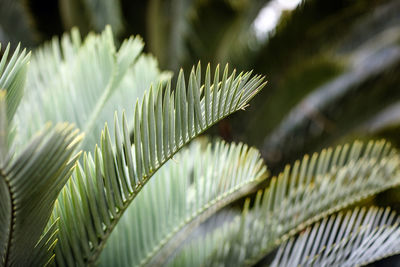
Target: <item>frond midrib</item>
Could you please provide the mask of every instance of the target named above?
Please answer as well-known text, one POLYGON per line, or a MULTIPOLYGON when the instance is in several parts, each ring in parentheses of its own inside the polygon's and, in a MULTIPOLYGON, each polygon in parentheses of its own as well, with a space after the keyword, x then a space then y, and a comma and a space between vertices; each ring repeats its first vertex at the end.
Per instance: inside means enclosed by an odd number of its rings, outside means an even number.
POLYGON ((256 189, 259 182, 261 182, 267 175, 265 174, 255 180, 247 181, 239 185, 236 189, 231 192, 229 192, 220 199, 216 198, 211 199, 210 201, 202 206, 198 213, 191 217, 189 221, 185 221, 171 232, 164 236, 166 237, 160 241, 155 248, 160 248, 157 250, 153 250, 140 264, 140 266, 144 266, 150 262, 154 263, 158 266, 163 264, 171 254, 180 244, 179 240, 185 237, 192 232, 192 230, 222 208, 236 200, 250 193, 256 189), (216 200, 218 201, 214 205, 208 205, 216 200), (176 238, 179 242, 173 242, 176 238), (152 260, 153 256, 157 257, 152 260))
MULTIPOLYGON (((86 133, 90 133, 93 129, 97 120, 98 116, 102 110, 112 92, 112 90, 117 71, 117 68, 114 67, 112 73, 105 90, 103 92, 101 96, 97 102, 95 107, 94 107, 93 111, 90 116, 87 123, 82 132, 86 133)), ((87 139, 84 139, 80 147, 84 147, 86 142, 87 142, 87 139)), ((116 58, 114 54, 112 59, 116 60, 116 58)))
MULTIPOLYGON (((137 195, 147 183, 150 179, 166 162, 174 157, 177 153, 194 139, 198 136, 197 135, 193 137, 189 137, 186 142, 183 138, 181 144, 176 145, 176 151, 169 156, 164 158, 164 161, 160 162, 156 168, 152 169, 150 174, 141 183, 139 182, 137 183, 133 194, 131 194, 123 204, 123 208, 121 208, 119 214, 117 211, 117 215, 111 222, 110 227, 107 228, 104 234, 100 239, 101 239, 100 245, 96 247, 91 256, 88 258, 87 263, 91 266, 96 264, 99 257, 110 235, 119 221, 121 217, 127 209, 130 204, 135 198, 137 195)), ((203 133, 215 124, 214 121, 207 126, 202 129, 199 134, 203 133)), ((218 121, 222 120, 232 113, 228 113, 220 118, 218 121)))
POLYGON ((355 204, 371 196, 379 193, 394 187, 400 184, 400 180, 381 188, 380 190, 372 189, 364 194, 354 198, 348 200, 348 201, 335 206, 308 219, 301 224, 292 229, 286 233, 280 238, 273 241, 273 244, 276 246, 266 248, 266 249, 260 251, 259 254, 252 258, 245 261, 245 266, 252 266, 263 260, 266 256, 266 255, 270 253, 278 246, 289 239, 313 224, 318 221, 322 219, 343 209, 344 207, 355 204))

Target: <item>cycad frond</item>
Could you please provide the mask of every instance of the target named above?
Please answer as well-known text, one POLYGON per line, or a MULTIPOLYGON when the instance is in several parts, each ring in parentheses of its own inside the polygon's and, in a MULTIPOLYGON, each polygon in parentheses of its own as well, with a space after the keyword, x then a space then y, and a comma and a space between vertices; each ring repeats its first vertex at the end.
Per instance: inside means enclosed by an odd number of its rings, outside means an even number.
MULTIPOLYGON (((51 129, 48 128, 36 136, 20 154, 13 157, 12 154, 2 154, 0 163, 0 258, 1 266, 30 266, 34 264, 42 265, 51 260, 53 248, 55 227, 50 227, 46 233, 40 238, 53 209, 53 205, 58 195, 71 173, 72 168, 78 157, 70 158, 79 141, 76 130, 70 125, 64 124, 51 129)), ((4 113, 5 97, 3 92, 0 96, 0 113, 4 113)), ((6 127, 1 129, 0 139, 7 138, 6 127)), ((0 116, 0 125, 5 126, 4 120, 5 116, 0 116)), ((1 149, 2 153, 7 149, 1 149)), ((2 141, 0 145, 6 143, 2 141)))
POLYGON ((247 193, 266 177, 266 168, 261 159, 258 151, 243 144, 235 144, 229 145, 223 142, 217 142, 212 149, 210 143, 206 149, 202 148, 200 142, 196 142, 188 148, 180 152, 173 161, 168 162, 155 176, 136 198, 132 205, 125 213, 112 235, 102 255, 100 263, 104 266, 127 266, 162 265, 170 255, 200 223, 224 206, 247 193))
MULTIPOLYGON (((400 184, 399 155, 385 141, 371 142, 364 146, 356 141, 351 148, 347 145, 333 149, 324 150, 319 154, 315 154, 310 158, 306 155, 302 162, 297 161, 292 168, 286 167, 285 171, 278 176, 273 178, 268 188, 263 192, 258 192, 255 202, 255 206, 249 211, 245 208, 244 215, 229 227, 227 239, 214 244, 215 250, 208 260, 217 262, 227 260, 226 264, 232 263, 241 264, 251 264, 257 262, 274 249, 277 245, 319 219, 369 196, 394 186, 400 184)), ((184 254, 197 253, 193 252, 183 252, 184 254)))
POLYGON ((35 246, 33 253, 31 254, 35 256, 31 258, 32 262, 31 261, 31 266, 51 266, 54 261, 55 256, 54 251, 57 242, 58 226, 58 218, 54 223, 45 228, 44 232, 35 246))
POLYGON ((307 228, 297 239, 292 238, 280 247, 271 265, 272 267, 281 266, 361 266, 392 255, 400 252, 400 229, 399 225, 400 219, 396 214, 388 209, 385 210, 372 207, 367 210, 365 208, 349 211, 345 214, 340 212, 337 216, 326 217, 320 222, 311 227, 307 228))
POLYGON ((238 110, 245 108, 253 96, 264 86, 262 76, 257 76, 250 78, 251 73, 242 73, 236 76, 234 70, 232 75, 228 76, 228 67, 225 68, 221 82, 218 66, 214 76, 214 84, 211 84, 210 66, 208 66, 205 77, 205 85, 201 86, 200 64, 190 75, 187 87, 182 70, 179 75, 176 90, 171 93, 170 83, 167 84, 165 94, 161 83, 156 89, 150 88, 148 95, 144 97, 141 103, 137 102, 135 107, 134 124, 134 142, 131 146, 130 136, 127 122, 124 115, 122 129, 115 118, 115 148, 113 147, 107 123, 101 137, 101 148, 96 147, 94 161, 90 154, 84 157, 83 172, 73 177, 68 187, 60 196, 59 203, 54 212, 54 217, 60 216, 60 244, 56 260, 61 264, 80 264, 96 262, 105 243, 123 213, 142 188, 157 170, 186 144, 221 119, 238 110), (77 203, 85 203, 83 212, 77 207, 77 203))
POLYGON ((110 26, 100 35, 90 33, 82 43, 78 29, 73 29, 71 34, 65 34, 60 41, 55 37, 50 43, 39 49, 33 54, 28 73, 26 91, 17 114, 16 121, 21 143, 34 134, 48 121, 57 122, 67 121, 75 124, 86 135, 81 147, 91 151, 98 140, 105 122, 112 123, 114 110, 127 109, 128 115, 133 116, 132 100, 142 97, 144 90, 148 89, 152 82, 156 83, 160 82, 160 73, 154 60, 148 56, 140 55, 143 45, 141 39, 132 37, 124 41, 118 50, 116 50, 110 26), (138 69, 147 69, 147 74, 142 76, 138 69))
MULTIPOLYGON (((6 102, 7 116, 8 124, 10 124, 20 102, 24 92, 24 86, 26 78, 27 66, 30 57, 30 53, 27 54, 25 49, 20 53, 20 45, 18 45, 12 56, 10 58, 7 64, 7 61, 10 50, 10 44, 8 44, 2 57, 0 61, 0 90, 6 90, 6 102)), ((0 45, 0 51, 1 49, 1 43, 0 45)))
POLYGON ((20 53, 18 47, 6 65, 9 49, 8 45, 0 62, 0 209, 0 266, 40 266, 51 262, 54 257, 53 250, 56 240, 55 235, 57 228, 55 224, 43 231, 53 208, 53 204, 69 176, 77 158, 69 159, 80 139, 73 127, 66 124, 57 126, 52 129, 48 127, 34 138, 22 153, 15 155, 10 137, 10 123, 21 99, 23 92, 29 55, 26 55, 25 50, 20 53))

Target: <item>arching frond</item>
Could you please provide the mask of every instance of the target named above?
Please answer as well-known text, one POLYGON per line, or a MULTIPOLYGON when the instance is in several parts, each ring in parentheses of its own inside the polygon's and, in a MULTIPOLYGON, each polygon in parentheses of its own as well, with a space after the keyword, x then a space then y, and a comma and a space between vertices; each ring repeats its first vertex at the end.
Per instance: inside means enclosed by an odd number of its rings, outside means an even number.
MULTIPOLYGON (((315 154, 310 158, 306 155, 302 162, 297 161, 291 169, 288 165, 283 173, 276 177, 272 178, 270 185, 264 192, 258 192, 254 206, 250 211, 245 207, 244 215, 229 227, 230 231, 225 240, 221 240, 213 245, 215 249, 207 260, 211 262, 223 262, 226 266, 233 262, 240 265, 256 263, 280 244, 303 229, 307 226, 328 215, 367 197, 399 184, 400 180, 400 160, 398 154, 385 141, 371 142, 364 146, 357 141, 351 146, 340 146, 334 150, 330 149, 324 150, 319 154, 315 154)), ((197 252, 182 252, 188 254, 197 252)))
POLYGON ((400 236, 399 217, 388 209, 384 210, 373 207, 368 209, 363 208, 355 210, 325 218, 320 222, 311 227, 307 228, 297 239, 292 238, 280 247, 271 265, 272 267, 281 266, 361 266, 392 255, 400 252, 400 236))
POLYGON ((112 234, 102 255, 100 263, 104 266, 127 266, 162 265, 170 255, 200 223, 223 207, 247 193, 266 177, 266 168, 261 159, 258 151, 243 144, 234 144, 230 145, 223 142, 217 142, 213 148, 209 144, 205 150, 200 142, 196 142, 188 148, 178 153, 174 161, 170 161, 162 168, 142 191, 128 209, 112 234))
MULTIPOLYGON (((52 249, 55 241, 54 236, 57 227, 50 227, 41 237, 52 211, 54 202, 69 176, 78 156, 70 158, 80 139, 72 126, 64 124, 50 129, 49 127, 37 135, 21 153, 13 158, 11 154, 1 155, 0 176, 0 266, 23 266, 42 265, 51 260, 53 254, 52 249)), ((0 94, 0 114, 4 112, 4 94, 0 94)), ((4 116, 0 116, 0 124, 4 126, 4 116)), ((7 131, 3 127, 0 131, 7 131)), ((6 138, 4 134, 0 138, 6 138)), ((2 149, 2 153, 6 150, 2 149)))
MULTIPOLYGON (((30 57, 30 53, 27 54, 25 49, 21 52, 19 44, 16 49, 8 61, 8 57, 10 50, 10 44, 8 44, 2 57, 0 61, 0 90, 6 90, 6 107, 8 124, 10 124, 13 117, 21 100, 24 90, 23 91, 26 78, 27 65, 30 57)), ((0 45, 0 51, 1 49, 1 43, 0 45)))
POLYGON ((122 129, 115 119, 115 148, 106 124, 101 137, 101 147, 96 147, 93 160, 91 155, 85 155, 82 167, 84 172, 75 175, 69 186, 61 196, 54 217, 60 216, 60 244, 57 254, 57 261, 60 265, 67 264, 80 264, 96 262, 103 247, 111 232, 128 206, 142 188, 159 168, 185 145, 218 121, 236 111, 245 108, 250 100, 264 85, 261 76, 250 77, 252 73, 244 73, 228 75, 228 67, 225 68, 221 81, 218 66, 214 76, 214 83, 210 84, 211 74, 209 65, 206 72, 204 86, 201 86, 200 64, 190 75, 188 86, 185 82, 183 71, 179 74, 176 89, 173 93, 169 82, 164 93, 162 84, 157 89, 151 88, 140 103, 136 102, 134 119, 134 141, 131 146, 130 136, 125 115, 122 120, 122 129), (77 203, 83 203, 83 211, 77 207, 77 203))
POLYGON ((60 41, 56 38, 33 53, 27 79, 26 92, 16 117, 16 121, 21 143, 34 134, 48 121, 57 122, 67 121, 75 124, 86 135, 81 147, 86 150, 92 150, 98 139, 105 122, 112 123, 114 110, 126 109, 129 116, 133 116, 132 101, 143 96, 143 92, 148 89, 152 82, 157 84, 161 77, 154 58, 140 54, 143 44, 139 37, 132 37, 124 41, 118 50, 114 44, 111 28, 107 27, 101 35, 89 34, 83 42, 80 38, 80 34, 77 29, 73 29, 70 34, 65 34, 60 41), (146 75, 142 75, 143 69, 147 71, 146 75))

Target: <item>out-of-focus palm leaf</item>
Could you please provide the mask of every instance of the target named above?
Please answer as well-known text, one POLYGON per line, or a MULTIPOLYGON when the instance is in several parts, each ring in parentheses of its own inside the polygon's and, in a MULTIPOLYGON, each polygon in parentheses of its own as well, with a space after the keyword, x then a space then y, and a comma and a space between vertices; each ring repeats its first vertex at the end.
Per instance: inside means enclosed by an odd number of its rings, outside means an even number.
POLYGON ((346 72, 320 87, 308 95, 295 106, 275 130, 270 133, 265 139, 262 150, 263 154, 272 165, 280 161, 290 161, 301 153, 325 146, 341 138, 345 135, 351 133, 366 121, 381 111, 382 107, 389 105, 400 98, 400 92, 397 88, 400 80, 396 74, 400 68, 400 47, 393 49, 389 49, 372 55, 353 70, 346 72), (370 64, 367 62, 375 62, 370 64))
POLYGON ((361 209, 357 208, 351 211, 325 218, 320 222, 302 232, 297 239, 292 238, 280 247, 271 266, 362 266, 400 252, 400 236, 399 217, 388 209, 385 210, 372 207, 368 209, 363 208, 361 209))
POLYGON ((156 56, 159 59, 162 66, 169 68, 173 70, 178 70, 183 56, 186 52, 186 49, 183 44, 184 39, 184 35, 187 30, 187 14, 193 0, 180 0, 170 1, 150 0, 148 6, 147 31, 149 48, 156 56))
MULTIPOLYGON (((389 145, 382 141, 380 142, 370 142, 366 147, 356 142, 351 148, 347 145, 334 149, 323 150, 320 155, 315 154, 310 158, 306 155, 302 162, 297 161, 292 169, 288 166, 277 178, 273 178, 269 186, 262 194, 261 190, 257 195, 254 208, 248 210, 249 202, 245 207, 242 218, 228 226, 224 226, 227 232, 226 239, 213 244, 213 248, 200 248, 200 250, 210 252, 207 263, 215 262, 227 265, 234 264, 248 264, 257 262, 269 253, 280 243, 319 219, 369 196, 400 184, 399 156, 389 145)), ((190 249, 182 252, 183 257, 192 258, 191 254, 198 253, 190 249)), ((209 243, 192 247, 198 248, 209 243)), ((213 236, 207 240, 217 240, 213 236)))
POLYGON ((185 43, 186 49, 190 55, 183 58, 185 61, 181 63, 184 66, 190 65, 193 59, 193 55, 203 61, 229 62, 229 63, 239 67, 254 67, 243 63, 245 61, 248 63, 253 60, 252 55, 249 51, 249 45, 255 38, 255 34, 252 24, 262 6, 269 0, 239 1, 230 1, 218 0, 216 1, 196 1, 186 18, 188 24, 185 39, 185 43))
POLYGON ((395 147, 400 148, 400 138, 399 134, 400 126, 400 101, 389 106, 373 117, 356 129, 354 131, 352 134, 354 136, 358 136, 368 138, 382 138, 390 140, 395 147))
POLYGON ((148 89, 152 82, 158 83, 162 77, 157 67, 157 63, 152 57, 144 55, 139 56, 143 45, 141 39, 132 37, 123 42, 118 52, 114 44, 111 30, 108 26, 101 35, 89 34, 82 44, 78 30, 74 29, 70 35, 66 33, 60 41, 56 38, 51 42, 35 52, 32 58, 27 80, 27 89, 16 117, 16 121, 21 143, 33 134, 48 121, 57 122, 67 121, 75 123, 85 134, 85 138, 81 147, 87 150, 93 148, 100 135, 104 122, 113 123, 113 111, 126 109, 129 116, 133 115, 132 101, 143 95, 144 90, 148 89))
POLYGON ((167 163, 155 176, 137 197, 132 205, 125 213, 112 235, 102 255, 101 265, 108 266, 129 266, 162 265, 170 255, 200 223, 223 207, 247 193, 266 177, 266 169, 257 150, 242 144, 234 144, 230 145, 218 141, 212 149, 210 143, 205 150, 200 142, 196 142, 188 148, 178 154, 174 160, 167 163))
POLYGON ((398 87, 399 79, 397 73, 400 67, 398 35, 400 24, 399 1, 377 1, 373 3, 366 1, 336 1, 328 3, 310 0, 306 1, 290 14, 284 16, 274 33, 270 37, 263 48, 256 52, 254 67, 257 72, 269 73, 271 90, 262 93, 249 110, 248 117, 239 119, 233 125, 240 137, 252 144, 263 146, 262 152, 273 172, 305 153, 315 151, 344 137, 380 111, 384 107, 400 99, 398 87), (249 126, 243 128, 243 121, 249 126), (256 126, 260 131, 253 131, 256 126))
MULTIPOLYGON (((22 42, 23 46, 31 46, 35 44, 36 31, 32 24, 31 18, 30 18, 25 5, 24 1, 14 0, 0 0, 0 43, 9 43, 16 44, 22 42)), ((1 55, 1 48, 0 53, 1 55)))
POLYGON ((216 63, 232 63, 235 67, 237 62, 242 62, 241 60, 249 55, 246 50, 249 39, 254 38, 254 32, 252 28, 253 21, 257 15, 259 10, 268 0, 241 1, 229 1, 219 0, 213 1, 183 0, 169 1, 151 0, 148 6, 147 31, 149 45, 150 49, 159 59, 162 65, 170 69, 175 70, 182 66, 186 69, 191 67, 198 60, 216 63))
POLYGON ((62 0, 60 3, 60 13, 62 16, 64 26, 68 29, 72 27, 76 26, 85 34, 93 30, 99 32, 103 30, 106 25, 110 25, 113 29, 115 34, 118 35, 123 29, 122 16, 121 11, 120 0, 62 0))
POLYGON ((85 154, 82 167, 83 172, 77 172, 70 181, 67 188, 62 192, 53 214, 53 218, 60 217, 60 245, 56 247, 56 260, 60 265, 91 264, 96 262, 109 236, 125 210, 157 170, 186 144, 218 121, 234 112, 245 108, 256 93, 265 85, 261 76, 251 77, 251 73, 240 73, 237 77, 235 71, 228 77, 228 66, 224 71, 221 81, 218 66, 214 76, 214 83, 211 85, 211 73, 209 65, 205 77, 204 86, 201 85, 201 68, 199 64, 191 73, 187 86, 182 70, 179 75, 176 89, 172 93, 169 82, 164 93, 164 86, 160 83, 156 89, 152 87, 142 101, 135 106, 133 140, 132 146, 126 119, 123 114, 122 129, 115 116, 115 142, 112 141, 107 124, 101 136, 101 146, 95 148, 94 157, 85 154))

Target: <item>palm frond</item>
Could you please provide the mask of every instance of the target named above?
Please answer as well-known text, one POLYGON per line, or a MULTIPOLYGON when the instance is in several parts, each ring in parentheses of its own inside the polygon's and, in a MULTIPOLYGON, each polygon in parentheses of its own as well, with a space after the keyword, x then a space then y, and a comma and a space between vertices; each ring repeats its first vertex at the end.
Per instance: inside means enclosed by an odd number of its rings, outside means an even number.
MULTIPOLYGON (((71 159, 71 155, 78 144, 80 139, 73 127, 67 124, 62 124, 51 129, 48 127, 37 135, 19 155, 13 157, 13 154, 1 154, 0 177, 0 225, 0 260, 2 266, 30 266, 34 264, 44 264, 51 260, 53 254, 55 227, 50 227, 40 239, 52 211, 54 202, 69 176, 78 156, 71 159)), ((4 113, 5 107, 5 97, 2 91, 0 97, 0 113, 4 113)), ((3 114, 0 119, 0 125, 5 126, 3 114)), ((0 136, 3 139, 7 137, 7 132, 0 136)), ((0 130, 6 132, 7 127, 0 130)), ((2 153, 6 150, 1 148, 2 153)))
POLYGON ((125 213, 109 240, 102 255, 100 263, 104 266, 129 266, 162 265, 170 255, 200 223, 223 207, 247 193, 266 177, 266 168, 261 159, 258 151, 243 144, 234 144, 230 145, 223 142, 217 142, 213 148, 210 143, 205 150, 200 142, 195 142, 176 156, 175 161, 168 162, 153 178, 137 197, 131 206, 125 213))
POLYGON ((58 218, 54 222, 54 223, 45 228, 44 232, 35 246, 33 253, 34 257, 32 257, 31 266, 50 266, 54 261, 55 256, 54 251, 55 246, 57 242, 58 226, 58 218))
MULTIPOLYGON (((330 214, 374 194, 400 184, 399 157, 396 151, 383 141, 371 142, 366 145, 356 142, 352 146, 346 145, 337 147, 335 150, 331 149, 324 150, 319 154, 315 154, 310 158, 306 155, 302 162, 296 161, 291 169, 288 165, 283 173, 276 177, 272 178, 269 187, 263 192, 258 192, 254 206, 249 212, 245 206, 244 216, 229 227, 230 231, 225 240, 221 240, 214 245, 215 251, 213 251, 208 260, 212 262, 229 261, 226 265, 230 263, 243 264, 251 264, 260 260, 277 246, 309 225, 330 214)), ((183 252, 184 254, 197 253, 193 252, 183 252)))
MULTIPOLYGON (((8 57, 10 50, 10 44, 8 44, 2 57, 0 61, 0 90, 6 90, 6 102, 7 116, 8 124, 10 124, 20 102, 24 92, 24 86, 26 78, 27 67, 30 56, 30 53, 26 53, 26 50, 20 51, 20 45, 18 45, 16 49, 8 61, 8 57)), ((0 51, 1 49, 1 43, 0 45, 0 51)))
POLYGON ((94 158, 89 154, 84 156, 82 173, 75 174, 68 187, 61 195, 54 217, 60 216, 60 244, 57 251, 57 262, 61 265, 92 263, 96 262, 105 243, 124 211, 153 175, 162 165, 178 152, 181 148, 218 121, 236 111, 245 108, 254 95, 265 85, 261 76, 255 76, 251 78, 251 73, 240 73, 237 77, 235 71, 228 77, 228 67, 225 68, 221 82, 218 67, 215 72, 213 85, 211 81, 211 73, 209 65, 205 75, 205 85, 201 87, 201 68, 199 64, 196 69, 191 72, 187 86, 185 81, 183 71, 179 74, 176 90, 171 93, 171 85, 167 82, 165 94, 163 91, 164 87, 161 83, 155 90, 152 86, 140 103, 136 102, 134 119, 133 144, 131 144, 127 120, 123 114, 121 129, 116 116, 115 123, 115 148, 112 141, 107 123, 101 137, 101 147, 95 147, 94 158), (77 207, 77 203, 85 203, 83 211, 77 207))
POLYGON ((280 247, 271 266, 358 266, 365 265, 380 259, 400 252, 400 229, 399 224, 400 220, 398 216, 388 208, 386 209, 372 207, 368 209, 363 208, 361 209, 357 208, 344 214, 344 213, 325 218, 320 222, 311 227, 307 228, 297 239, 292 238, 280 247))
POLYGON ((114 44, 111 28, 107 27, 101 35, 89 34, 82 43, 78 29, 73 29, 71 34, 65 34, 60 41, 55 38, 48 44, 36 51, 33 55, 28 73, 27 84, 27 89, 17 114, 16 119, 19 136, 24 138, 19 142, 23 145, 24 139, 33 135, 48 121, 57 122, 67 121, 75 124, 86 135, 81 147, 87 150, 92 149, 98 140, 105 122, 112 123, 114 110, 118 106, 118 110, 126 109, 129 116, 133 115, 132 100, 142 96, 144 91, 149 88, 152 82, 156 83, 160 82, 160 73, 153 58, 140 54, 143 44, 139 37, 126 39, 122 44, 118 51, 114 44), (149 73, 141 77, 137 69, 146 69, 149 73), (115 103, 122 99, 123 101, 115 103))

